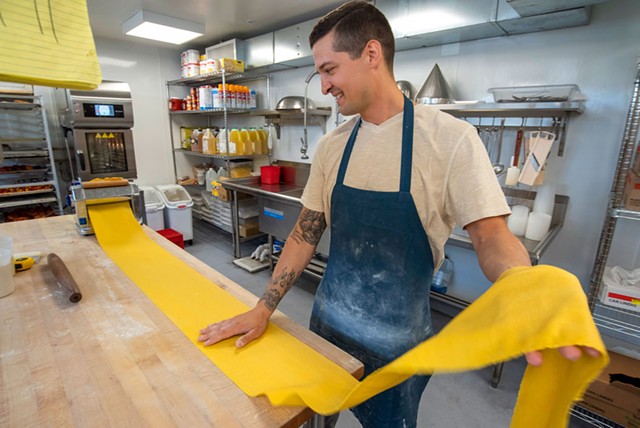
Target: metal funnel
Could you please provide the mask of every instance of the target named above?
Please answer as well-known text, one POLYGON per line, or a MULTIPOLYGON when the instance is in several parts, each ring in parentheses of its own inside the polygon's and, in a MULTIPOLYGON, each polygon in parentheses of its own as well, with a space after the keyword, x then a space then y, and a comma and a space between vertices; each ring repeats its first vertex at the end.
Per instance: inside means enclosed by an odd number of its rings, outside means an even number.
POLYGON ((443 76, 438 64, 435 64, 427 79, 417 94, 414 100, 415 102, 423 104, 444 104, 453 103, 454 100, 451 94, 451 90, 443 76))

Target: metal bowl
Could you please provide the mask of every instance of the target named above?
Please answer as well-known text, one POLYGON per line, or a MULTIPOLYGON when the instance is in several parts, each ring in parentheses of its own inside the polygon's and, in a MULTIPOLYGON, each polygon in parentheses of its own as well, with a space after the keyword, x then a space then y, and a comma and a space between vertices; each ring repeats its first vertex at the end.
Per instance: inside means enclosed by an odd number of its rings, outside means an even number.
MULTIPOLYGON (((297 110, 304 109, 304 96, 286 96, 279 100, 276 106, 276 110, 297 110)), ((316 105, 314 101, 307 98, 307 109, 315 109, 316 105)))
POLYGON ((414 96, 414 89, 412 85, 409 81, 403 80, 398 80, 400 81, 396 81, 397 86, 400 91, 408 98, 412 100, 414 96))

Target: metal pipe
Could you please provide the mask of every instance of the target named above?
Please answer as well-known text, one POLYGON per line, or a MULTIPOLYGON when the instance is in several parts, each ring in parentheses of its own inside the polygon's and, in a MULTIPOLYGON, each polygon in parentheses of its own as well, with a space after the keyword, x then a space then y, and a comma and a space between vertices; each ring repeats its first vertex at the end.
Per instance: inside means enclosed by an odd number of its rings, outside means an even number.
POLYGON ((303 124, 304 128, 303 132, 304 136, 302 140, 302 144, 301 151, 302 154, 301 159, 310 159, 307 155, 308 143, 307 117, 308 113, 307 112, 307 107, 308 101, 307 97, 308 87, 309 83, 315 75, 319 74, 317 70, 313 70, 307 77, 305 80, 304 103, 303 120, 303 124))

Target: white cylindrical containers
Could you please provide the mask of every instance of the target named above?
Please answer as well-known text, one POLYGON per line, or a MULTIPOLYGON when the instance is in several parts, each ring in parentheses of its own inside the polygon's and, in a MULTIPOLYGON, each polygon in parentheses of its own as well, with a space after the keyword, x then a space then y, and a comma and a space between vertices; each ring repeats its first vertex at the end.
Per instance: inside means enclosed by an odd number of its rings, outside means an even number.
POLYGON ((165 228, 169 228, 181 233, 184 241, 192 241, 193 237, 192 212, 193 202, 190 195, 182 186, 175 184, 170 184, 166 185, 157 185, 156 187, 160 193, 166 208, 164 218, 165 224, 165 228))
POLYGON ((181 78, 188 78, 198 76, 200 73, 200 55, 199 51, 194 49, 190 49, 181 53, 181 64, 182 70, 181 78))
POLYGON ((553 215, 554 206, 555 202, 555 186, 553 183, 547 182, 539 187, 536 194, 533 207, 533 211, 536 212, 544 213, 549 215, 553 215))
POLYGON ((551 215, 544 213, 534 211, 530 213, 527 224, 525 234, 525 238, 536 241, 539 241, 543 239, 549 230, 551 223, 551 215))
POLYGON ((511 208, 512 213, 507 220, 507 224, 509 229, 514 235, 519 236, 524 236, 526 231, 527 224, 529 216, 529 208, 524 205, 516 205, 511 208))
POLYGON ((196 172, 196 177, 198 185, 205 185, 205 174, 206 174, 204 170, 198 169, 197 174, 196 172))
POLYGON ((165 228, 164 219, 164 213, 165 205, 159 191, 151 186, 139 186, 139 190, 144 191, 144 197, 146 217, 146 224, 152 229, 157 231, 165 228))
POLYGON ((252 109, 257 109, 257 96, 256 91, 252 89, 250 92, 249 108, 252 109))
POLYGON ((209 58, 206 62, 206 72, 207 74, 216 73, 218 70, 218 63, 216 59, 214 59, 209 58))
POLYGON ((199 107, 200 110, 212 110, 214 106, 213 102, 212 93, 212 87, 208 85, 198 87, 199 107))
POLYGON ((219 88, 215 87, 211 89, 211 94, 213 105, 213 109, 222 109, 223 107, 223 103, 222 96, 220 92, 219 88))
POLYGON ((198 50, 194 49, 190 49, 181 53, 181 65, 183 66, 188 64, 192 64, 199 63, 200 59, 200 54, 198 50))
POLYGON ((13 259, 13 239, 8 236, 0 236, 0 298, 9 295, 15 290, 15 285, 13 279, 14 272, 13 259))

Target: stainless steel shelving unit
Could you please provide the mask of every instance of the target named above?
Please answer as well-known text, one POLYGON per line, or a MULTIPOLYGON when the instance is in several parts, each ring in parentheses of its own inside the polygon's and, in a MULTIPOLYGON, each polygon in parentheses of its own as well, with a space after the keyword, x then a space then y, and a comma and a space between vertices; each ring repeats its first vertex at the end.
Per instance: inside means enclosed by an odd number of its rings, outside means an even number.
MULTIPOLYGON (((222 127, 229 129, 229 117, 248 117, 256 109, 248 109, 226 108, 226 99, 223 103, 225 108, 206 110, 185 110, 169 111, 172 150, 175 175, 179 174, 176 159, 176 154, 193 159, 225 162, 226 171, 232 172, 230 162, 236 160, 242 160, 251 161, 256 158, 267 155, 230 155, 208 154, 176 148, 174 136, 174 119, 187 119, 205 118, 207 127, 211 127, 218 123, 222 127)), ((249 72, 241 73, 227 73, 224 69, 220 72, 189 78, 166 81, 167 93, 167 100, 171 95, 171 87, 196 87, 204 85, 212 85, 232 83, 236 84, 260 81, 265 81, 265 104, 270 105, 270 74, 249 72)), ((233 242, 254 239, 259 236, 254 236, 247 238, 236 237, 234 233, 236 225, 232 225, 231 232, 222 227, 215 225, 208 220, 201 217, 194 211, 194 217, 202 219, 224 233, 230 233, 233 242)), ((198 189, 204 190, 204 186, 189 186, 190 193, 198 189)), ((232 210, 238 211, 238 204, 231 203, 232 210)), ((227 154, 229 149, 227 139, 227 154)), ((236 218, 235 214, 231 217, 236 218)))
MULTIPOLYGON (((232 83, 236 84, 257 81, 264 81, 266 85, 266 104, 269 105, 270 95, 270 84, 271 78, 270 74, 245 72, 246 73, 227 73, 224 69, 217 73, 212 73, 195 77, 172 80, 166 82, 167 100, 170 98, 171 94, 170 88, 175 86, 190 87, 196 87, 204 85, 212 85, 232 83)), ((223 118, 223 127, 229 129, 229 115, 247 115, 253 110, 249 109, 231 109, 226 107, 226 99, 225 97, 224 103, 225 107, 220 109, 206 110, 185 110, 169 111, 169 116, 171 127, 171 142, 173 150, 174 171, 177 173, 177 168, 175 156, 176 152, 186 153, 186 150, 177 150, 175 145, 173 129, 174 117, 207 117, 207 127, 212 127, 211 117, 220 116, 223 118)), ((252 159, 254 156, 233 156, 207 155, 214 159, 222 159, 227 161, 226 167, 229 172, 229 160, 234 159, 252 159)))
POLYGON ((0 94, 0 214, 9 216, 16 208, 23 208, 27 213, 21 213, 18 217, 27 217, 32 214, 36 217, 41 215, 62 214, 63 204, 46 118, 41 102, 41 97, 36 95, 0 94), (36 210, 41 211, 35 215, 36 210))
POLYGON ((632 96, 629 109, 608 205, 590 281, 589 294, 589 304, 597 323, 605 333, 611 332, 622 339, 635 344, 640 344, 640 314, 603 305, 598 300, 602 287, 602 278, 610 250, 613 243, 614 233, 618 221, 635 221, 640 220, 640 212, 625 209, 623 203, 623 194, 626 177, 629 171, 638 138, 638 130, 640 118, 640 64, 635 78, 632 96))
MULTIPOLYGON (((588 301, 595 321, 602 333, 630 343, 634 346, 640 346, 640 313, 630 311, 605 305, 599 302, 604 271, 612 245, 616 226, 619 221, 635 221, 640 220, 640 212, 626 210, 623 205, 623 193, 627 174, 629 170, 638 139, 638 129, 640 117, 640 63, 634 82, 632 95, 614 178, 595 260, 590 279, 588 294, 588 301)), ((597 427, 621 427, 615 423, 576 406, 571 413, 597 427)))

